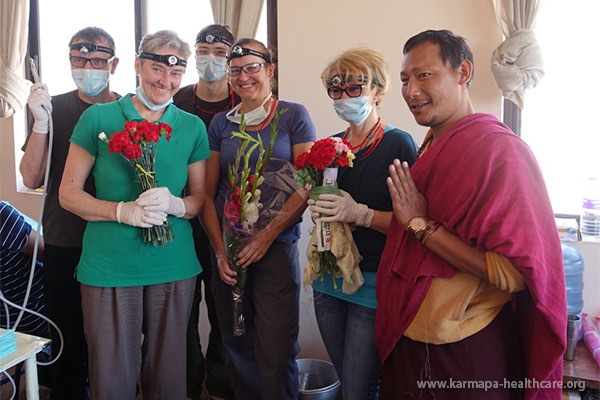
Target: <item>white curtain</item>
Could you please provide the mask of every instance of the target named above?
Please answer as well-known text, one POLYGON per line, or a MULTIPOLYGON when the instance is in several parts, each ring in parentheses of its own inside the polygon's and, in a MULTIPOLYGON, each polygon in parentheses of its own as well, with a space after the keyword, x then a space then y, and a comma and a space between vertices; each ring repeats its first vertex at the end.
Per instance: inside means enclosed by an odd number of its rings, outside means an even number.
POLYGON ((506 40, 492 53, 492 72, 499 88, 502 90, 503 96, 522 109, 524 105, 524 91, 535 87, 544 75, 542 55, 533 30, 541 0, 492 0, 494 5, 496 17, 501 27, 506 40))
POLYGON ((25 105, 29 89, 23 77, 23 64, 27 49, 29 13, 29 0, 0 0, 0 118, 8 117, 18 110, 22 109, 25 105))
POLYGON ((248 37, 253 39, 257 30, 264 2, 264 0, 211 0, 212 9, 215 23, 229 26, 232 33, 236 39, 248 37))

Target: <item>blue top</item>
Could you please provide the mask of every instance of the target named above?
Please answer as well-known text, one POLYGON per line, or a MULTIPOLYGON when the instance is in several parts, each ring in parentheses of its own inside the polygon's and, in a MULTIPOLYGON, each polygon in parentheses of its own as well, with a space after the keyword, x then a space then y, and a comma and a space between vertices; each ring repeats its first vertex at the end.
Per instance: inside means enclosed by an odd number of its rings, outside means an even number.
MULTIPOLYGON (((6 299, 22 307, 31 271, 32 257, 19 251, 27 246, 32 226, 27 222, 26 217, 6 202, 0 200, 0 290, 6 299)), ((43 314, 43 300, 42 263, 37 260, 35 268, 31 291, 26 308, 43 314)), ((47 323, 40 318, 30 313, 25 312, 17 329, 18 331, 39 336, 48 337, 47 323)), ((9 320, 7 325, 6 310, 2 302, 0 309, 0 327, 7 329, 13 329, 20 310, 8 305, 9 320)))
MULTIPOLYGON (((271 165, 279 164, 283 161, 294 164, 293 145, 316 141, 316 129, 305 107, 300 104, 279 100, 277 108, 278 113, 283 109, 287 110, 279 120, 278 131, 272 154, 271 165)), ((234 161, 238 145, 238 140, 231 137, 232 131, 239 131, 239 125, 228 120, 225 113, 218 113, 210 124, 208 133, 210 150, 219 152, 220 168, 220 174, 215 204, 219 218, 222 221, 224 204, 227 193, 227 166, 234 161)), ((277 240, 290 242, 300 239, 300 220, 299 220, 280 235, 277 240)), ((248 134, 255 138, 260 135, 265 147, 270 143, 271 128, 270 124, 260 131, 247 131, 248 134)), ((254 166, 258 153, 257 149, 250 158, 250 165, 254 166)))
MULTIPOLYGON (((339 188, 349 193, 357 203, 365 204, 371 209, 383 211, 392 211, 393 207, 386 180, 389 175, 388 168, 395 158, 406 161, 411 165, 416 161, 417 146, 411 135, 405 132, 388 125, 379 144, 368 157, 362 158, 370 150, 369 146, 355 154, 356 158, 353 162, 353 168, 339 168, 337 183, 339 188)), ((319 278, 313 282, 313 290, 325 293, 344 300, 371 308, 376 308, 375 283, 376 274, 387 236, 384 234, 369 228, 357 226, 352 233, 362 259, 360 263, 360 267, 366 282, 353 294, 344 294, 341 290, 341 278, 337 280, 337 289, 334 289, 332 280, 327 274, 322 283, 319 278)), ((343 136, 342 132, 334 136, 343 136)))

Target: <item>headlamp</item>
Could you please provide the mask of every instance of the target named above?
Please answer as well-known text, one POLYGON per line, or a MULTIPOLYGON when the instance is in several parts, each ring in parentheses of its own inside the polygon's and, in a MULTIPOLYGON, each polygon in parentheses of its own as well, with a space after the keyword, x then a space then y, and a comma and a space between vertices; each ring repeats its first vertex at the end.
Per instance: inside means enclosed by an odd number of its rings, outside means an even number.
POLYGON ((174 55, 158 55, 158 54, 142 52, 138 57, 142 59, 149 59, 158 62, 160 62, 170 67, 178 65, 186 67, 188 62, 174 55))
POLYGON ((82 55, 86 55, 91 52, 103 52, 107 53, 111 55, 111 57, 115 55, 114 49, 92 43, 86 42, 77 43, 70 46, 70 50, 78 50, 82 55))
POLYGON ((271 63, 271 58, 269 55, 261 53, 255 50, 248 48, 242 47, 236 44, 232 49, 229 55, 228 60, 229 61, 234 58, 241 57, 248 55, 253 55, 261 58, 267 62, 267 63, 271 63))
POLYGON ((196 42, 196 44, 200 43, 205 42, 210 44, 219 42, 224 44, 230 47, 232 46, 232 43, 228 40, 222 37, 216 35, 208 34, 203 37, 200 37, 196 42))

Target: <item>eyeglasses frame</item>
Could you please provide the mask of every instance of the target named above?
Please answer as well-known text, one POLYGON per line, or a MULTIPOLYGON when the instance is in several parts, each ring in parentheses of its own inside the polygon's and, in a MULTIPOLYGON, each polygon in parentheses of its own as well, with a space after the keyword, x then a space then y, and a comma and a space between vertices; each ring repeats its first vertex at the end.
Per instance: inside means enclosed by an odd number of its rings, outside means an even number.
POLYGON ((252 75, 257 73, 268 64, 264 62, 255 62, 253 63, 249 63, 239 67, 233 67, 229 66, 228 69, 228 75, 231 76, 240 76, 242 71, 248 75, 252 75), (258 65, 256 64, 260 65, 259 69, 255 72, 250 72, 246 71, 246 67, 253 65, 258 65), (239 70, 237 73, 232 74, 232 68, 239 70))
POLYGON ((97 70, 105 69, 109 63, 113 61, 115 58, 115 56, 110 57, 109 59, 105 59, 98 57, 94 57, 90 58, 74 55, 70 55, 69 58, 71 67, 72 66, 78 68, 85 68, 86 64, 89 62, 93 69, 99 69, 97 70), (102 67, 95 67, 92 62, 92 60, 101 60, 106 62, 106 64, 102 67), (84 64, 80 66, 74 65, 72 61, 73 58, 77 58, 85 60, 84 64))
POLYGON ((344 92, 350 98, 354 98, 359 97, 361 96, 364 89, 365 89, 366 85, 362 84, 353 84, 343 89, 338 86, 332 86, 327 88, 327 93, 330 98, 334 100, 337 100, 342 98, 344 92), (354 88, 356 87, 360 87, 360 91, 359 94, 354 96, 349 93, 347 89, 354 88), (339 97, 335 97, 331 95, 330 90, 333 90, 331 89, 340 90, 340 94, 339 97))

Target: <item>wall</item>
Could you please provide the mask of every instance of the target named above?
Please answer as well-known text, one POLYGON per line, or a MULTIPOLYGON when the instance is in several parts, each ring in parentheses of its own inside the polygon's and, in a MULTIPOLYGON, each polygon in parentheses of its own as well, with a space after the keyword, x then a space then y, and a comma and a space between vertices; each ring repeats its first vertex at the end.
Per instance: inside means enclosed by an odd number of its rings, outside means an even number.
MULTIPOLYGON (((496 22, 491 1, 471 0, 454 0, 450 2, 442 0, 371 0, 367 2, 356 0, 280 0, 278 8, 280 98, 301 103, 307 107, 317 127, 319 136, 323 137, 344 129, 345 125, 335 114, 320 80, 320 75, 325 64, 338 53, 352 46, 365 45, 382 52, 390 62, 393 78, 393 90, 385 99, 381 114, 383 120, 412 133, 418 144, 422 139, 426 129, 416 125, 401 96, 399 74, 402 58, 402 46, 409 37, 425 29, 449 29, 465 37, 474 51, 476 71, 472 92, 473 103, 477 111, 488 112, 501 116, 501 96, 491 75, 489 64, 492 52, 503 38, 496 22)), ((8 200, 33 217, 37 216, 39 208, 39 195, 17 193, 15 189, 15 168, 12 118, 0 120, 0 198, 8 200)), ((315 322, 310 288, 304 288, 301 297, 301 357, 327 358, 315 322)), ((586 311, 600 313, 600 300, 592 291, 600 281, 600 246, 583 242, 581 250, 586 260, 586 286, 584 296, 586 311)), ((206 343, 206 314, 202 308, 201 330, 203 343, 206 343)), ((307 263, 304 254, 307 244, 305 235, 300 244, 302 267, 307 263)), ((311 220, 305 218, 303 233, 308 233, 311 220)), ((23 139, 19 136, 16 145, 20 148, 23 139)))

